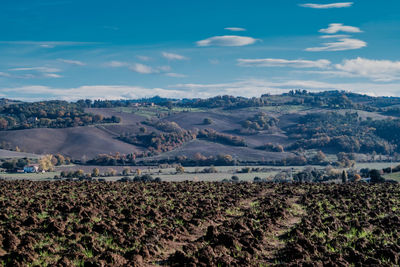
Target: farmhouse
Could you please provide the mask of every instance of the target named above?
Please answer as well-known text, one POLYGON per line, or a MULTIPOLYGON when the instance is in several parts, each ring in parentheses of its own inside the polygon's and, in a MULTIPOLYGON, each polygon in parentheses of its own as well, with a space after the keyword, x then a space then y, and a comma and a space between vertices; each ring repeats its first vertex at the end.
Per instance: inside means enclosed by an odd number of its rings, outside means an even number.
POLYGON ((24 172, 27 173, 35 173, 39 172, 39 166, 37 165, 32 165, 24 167, 24 172))

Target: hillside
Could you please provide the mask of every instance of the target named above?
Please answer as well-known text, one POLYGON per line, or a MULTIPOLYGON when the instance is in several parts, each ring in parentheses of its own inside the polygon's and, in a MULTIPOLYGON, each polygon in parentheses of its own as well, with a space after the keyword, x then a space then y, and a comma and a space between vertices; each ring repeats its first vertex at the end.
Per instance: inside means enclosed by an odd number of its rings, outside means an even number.
POLYGON ((0 120, 7 121, 0 133, 0 141, 2 148, 11 150, 17 147, 25 152, 39 154, 54 154, 59 153, 75 160, 95 160, 90 163, 101 162, 105 163, 113 159, 114 164, 150 164, 168 162, 181 162, 189 165, 203 163, 229 165, 238 162, 287 164, 322 163, 328 159, 314 159, 320 149, 330 159, 340 152, 353 153, 359 158, 372 159, 379 155, 384 158, 389 155, 396 156, 400 149, 397 145, 400 138, 400 98, 372 97, 342 92, 309 93, 302 91, 293 91, 286 94, 247 99, 226 96, 207 99, 177 100, 157 98, 157 105, 150 99, 130 101, 80 101, 73 103, 57 101, 29 103, 6 101, 1 105, 0 120), (26 124, 27 116, 43 116, 30 124, 26 124), (220 155, 228 156, 222 161, 220 155), (105 161, 104 154, 108 155, 105 161))

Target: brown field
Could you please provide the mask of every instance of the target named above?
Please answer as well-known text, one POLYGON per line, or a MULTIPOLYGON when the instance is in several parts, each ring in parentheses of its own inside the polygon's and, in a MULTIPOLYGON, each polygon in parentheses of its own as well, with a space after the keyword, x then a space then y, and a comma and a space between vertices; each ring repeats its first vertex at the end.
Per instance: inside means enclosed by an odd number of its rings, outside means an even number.
POLYGON ((14 146, 18 146, 23 151, 39 154, 55 154, 59 153, 76 159, 80 159, 83 157, 91 158, 104 153, 106 154, 119 152, 122 153, 130 153, 136 151, 140 151, 140 148, 117 140, 109 133, 103 130, 93 126, 89 126, 85 127, 80 127, 57 129, 44 128, 10 131, 0 131, 0 140, 10 143, 14 146))
POLYGON ((391 184, 369 185, 358 184, 338 185, 311 184, 197 183, 121 183, 99 182, 58 182, 0 181, 0 266, 161 266, 321 266, 393 266, 399 264, 400 242, 400 186, 391 184))

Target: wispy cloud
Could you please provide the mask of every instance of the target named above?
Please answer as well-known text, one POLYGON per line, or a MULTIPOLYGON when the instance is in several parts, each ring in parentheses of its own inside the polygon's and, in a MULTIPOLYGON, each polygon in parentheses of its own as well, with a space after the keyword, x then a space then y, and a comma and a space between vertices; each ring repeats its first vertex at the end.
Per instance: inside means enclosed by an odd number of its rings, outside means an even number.
POLYGON ((35 71, 44 73, 48 73, 61 72, 61 70, 57 68, 45 67, 22 67, 20 68, 13 68, 8 70, 13 71, 35 71))
POLYGON ((311 52, 332 51, 338 51, 353 50, 362 48, 367 46, 367 43, 361 40, 352 38, 342 38, 334 42, 322 43, 322 46, 318 47, 313 47, 305 49, 307 51, 311 52))
POLYGON ((306 3, 308 4, 300 4, 300 6, 309 8, 320 9, 325 9, 338 8, 342 8, 351 7, 353 4, 353 2, 340 2, 340 3, 322 4, 306 3))
POLYGON ((344 38, 350 38, 351 36, 352 35, 347 35, 344 34, 340 35, 323 35, 319 37, 322 39, 332 39, 337 38, 335 39, 344 38))
POLYGON ((44 73, 43 76, 49 78, 61 78, 64 76, 54 73, 44 73))
POLYGON ((78 66, 84 66, 87 64, 81 61, 64 59, 60 59, 58 60, 64 63, 78 66))
POLYGON ((103 43, 95 42, 83 42, 65 41, 0 41, 0 44, 17 45, 30 45, 37 46, 45 48, 53 48, 57 46, 73 46, 92 45, 101 44, 103 43))
POLYGON ((49 67, 22 67, 18 68, 13 68, 8 70, 14 73, 19 73, 17 74, 7 74, 7 78, 8 77, 15 79, 25 79, 46 78, 59 78, 63 77, 62 75, 58 74, 58 73, 62 71, 61 69, 49 67))
POLYGON ((358 33, 363 32, 357 27, 343 25, 342 23, 331 23, 333 24, 329 24, 329 27, 325 29, 320 29, 319 32, 327 34, 334 34, 339 32, 358 33))
POLYGON ((245 28, 237 27, 225 27, 227 28, 223 28, 226 30, 235 32, 246 31, 246 30, 245 28))
POLYGON ((244 46, 254 44, 257 40, 257 39, 250 37, 239 36, 231 35, 226 35, 224 36, 216 36, 203 40, 197 42, 197 46, 203 47, 212 46, 228 46, 232 47, 237 46, 244 46))
POLYGON ((155 73, 159 72, 157 71, 151 67, 140 63, 136 63, 129 67, 130 71, 131 70, 138 73, 143 74, 149 74, 155 73))
POLYGON ((328 60, 322 59, 314 61, 310 60, 297 59, 297 60, 276 59, 270 58, 267 58, 263 59, 238 59, 237 61, 239 66, 252 67, 283 67, 306 68, 328 68, 331 64, 332 63, 328 60))
POLYGON ((117 68, 122 68, 120 67, 126 68, 137 73, 144 74, 149 74, 166 73, 171 71, 171 67, 169 66, 161 66, 153 67, 145 64, 139 63, 131 63, 119 61, 112 61, 104 64, 102 65, 106 67, 117 68))
POLYGON ((170 60, 188 60, 189 58, 182 55, 176 54, 174 53, 162 52, 162 56, 167 59, 170 60))

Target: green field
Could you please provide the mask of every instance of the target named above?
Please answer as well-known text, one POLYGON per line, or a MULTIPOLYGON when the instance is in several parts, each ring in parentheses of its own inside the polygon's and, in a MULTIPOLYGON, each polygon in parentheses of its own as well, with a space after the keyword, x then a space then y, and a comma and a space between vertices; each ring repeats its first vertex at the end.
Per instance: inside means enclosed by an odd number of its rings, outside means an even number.
POLYGON ((44 181, 47 180, 51 180, 53 179, 55 175, 60 175, 60 172, 48 172, 44 173, 1 173, 0 175, 0 179, 22 180, 24 179, 38 181, 40 180, 44 181))
POLYGON ((155 107, 122 107, 114 108, 114 110, 118 112, 131 113, 142 116, 147 118, 151 118, 155 117, 159 114, 166 114, 176 112, 182 112, 186 111, 195 112, 201 112, 205 111, 205 109, 197 108, 186 108, 174 107, 171 109, 166 108, 168 107, 157 106, 153 106, 155 107))
MULTIPOLYGON (((217 173, 203 173, 203 169, 211 167, 185 167, 185 172, 181 174, 177 174, 175 168, 142 168, 142 174, 149 174, 155 178, 159 177, 164 181, 172 181, 176 182, 185 181, 221 181, 225 179, 231 179, 232 176, 237 176, 242 181, 252 181, 256 177, 267 179, 271 179, 280 172, 289 172, 292 170, 294 174, 303 170, 306 168, 312 168, 321 169, 326 168, 323 166, 309 165, 307 166, 219 166, 215 167, 217 173), (247 167, 250 168, 260 168, 260 172, 240 173, 237 172, 247 167)), ((39 181, 52 180, 55 175, 60 175, 60 171, 54 171, 56 172, 36 173, 0 173, 0 179, 4 179, 19 180, 23 179, 39 181)), ((380 170, 392 166, 396 166, 400 164, 399 161, 395 163, 357 163, 355 168, 359 170, 363 168, 376 169, 380 170)), ((395 173, 393 174, 385 175, 385 178, 395 180, 400 182, 400 173, 395 173)), ((110 177, 101 177, 109 181, 116 181, 124 176, 121 175, 110 177)), ((70 171, 74 171, 80 169, 80 165, 67 165, 71 167, 70 171)), ((131 176, 135 175, 134 171, 131 176)), ((128 165, 127 168, 131 168, 128 165)))
POLYGON ((389 179, 394 180, 400 182, 400 172, 398 172, 394 173, 385 175, 384 176, 385 179, 389 179))

